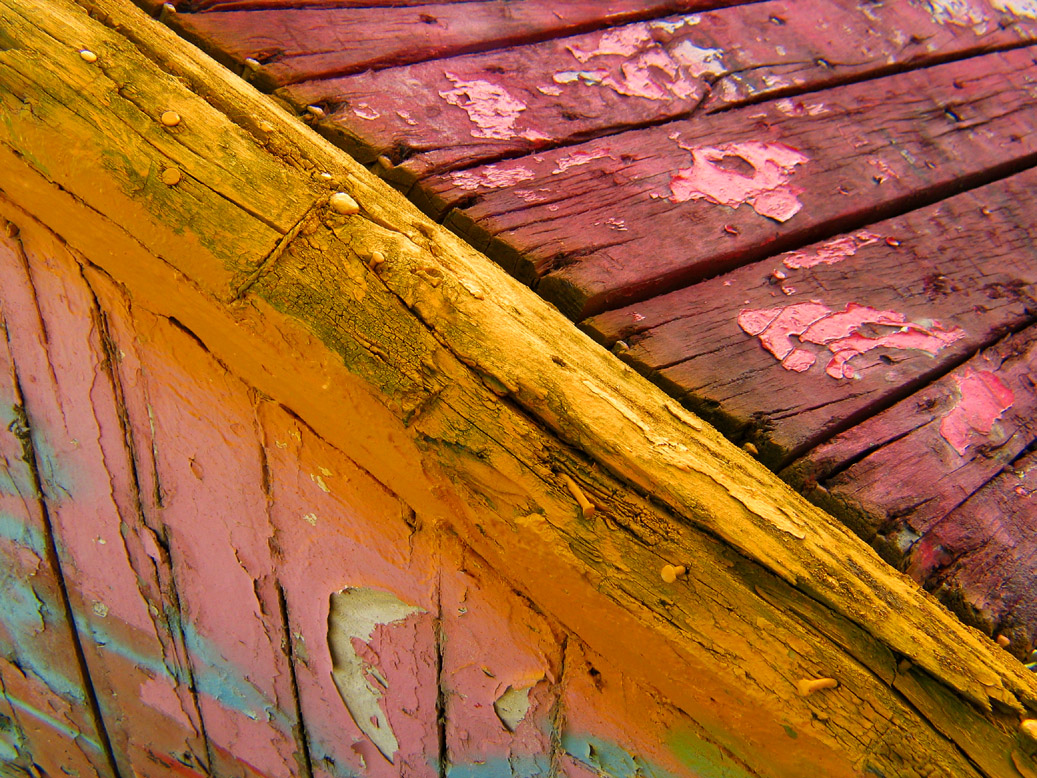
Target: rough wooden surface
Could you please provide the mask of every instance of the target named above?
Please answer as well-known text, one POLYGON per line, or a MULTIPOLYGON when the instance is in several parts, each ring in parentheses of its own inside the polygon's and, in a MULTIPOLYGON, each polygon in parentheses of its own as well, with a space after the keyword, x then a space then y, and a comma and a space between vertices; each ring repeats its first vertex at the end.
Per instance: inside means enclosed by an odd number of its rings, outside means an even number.
POLYGON ((1027 205, 1037 191, 1037 173, 1028 171, 898 217, 753 264, 691 287, 589 319, 584 327, 611 349, 619 340, 622 357, 739 441, 752 442, 766 462, 777 466, 907 394, 1011 330, 1027 325, 1037 312, 1037 255, 1032 247, 1037 233, 1027 205), (911 331, 896 335, 906 324, 911 331))
POLYGON ((819 504, 831 506, 889 559, 930 588, 939 588, 945 600, 968 620, 991 634, 1012 634, 1016 652, 1024 656, 1037 638, 1033 614, 1031 544, 1034 516, 1028 489, 1019 479, 1028 472, 1024 455, 1037 438, 1034 374, 1037 369, 1037 328, 1032 327, 994 345, 949 374, 896 405, 823 444, 792 465, 786 475, 819 504))
POLYGON ((258 77, 271 86, 495 48, 564 35, 628 21, 682 11, 697 11, 729 4, 733 0, 573 0, 525 0, 519 3, 449 3, 399 7, 263 9, 202 14, 177 14, 169 20, 179 31, 204 47, 242 66, 248 58, 263 65, 258 77))
POLYGON ((465 206, 448 213, 446 222, 494 256, 575 319, 678 288, 712 274, 843 229, 860 226, 977 180, 1033 163, 1036 145, 1031 129, 1033 51, 1021 49, 813 93, 814 114, 799 115, 781 100, 615 136, 430 179, 426 187, 447 206, 465 206))
MULTIPOLYGON (((1003 26, 994 10, 985 10, 969 25, 918 3, 852 5, 841 2, 777 2, 740 5, 712 12, 664 18, 570 37, 342 77, 299 82, 278 92, 302 111, 315 104, 327 114, 314 123, 329 137, 366 164, 383 155, 395 166, 378 172, 399 186, 409 187, 429 176, 618 132, 786 95, 790 112, 809 114, 819 110, 816 99, 795 95, 907 68, 1033 42, 1037 26, 1025 16, 1003 26), (503 119, 492 127, 478 124, 496 106, 503 119)), ((420 190, 411 195, 420 203, 420 190)))
MULTIPOLYGON (((194 259, 221 263, 190 230, 177 235, 166 210, 138 207, 140 218, 127 220, 118 201, 87 203, 68 194, 72 174, 37 161, 47 144, 21 156, 26 136, 0 130, 0 190, 127 290, 135 305, 168 322, 179 352, 196 347, 229 374, 240 390, 273 398, 387 489, 432 533, 451 526, 473 551, 549 618, 694 720, 693 753, 711 766, 742 763, 761 775, 857 775, 867 771, 901 775, 1013 775, 1015 762, 1031 770, 1026 744, 1015 735, 1020 718, 1037 710, 1037 684, 1030 673, 992 642, 962 625, 842 527, 579 333, 558 313, 268 102, 118 0, 82 0, 92 17, 65 0, 52 0, 32 10, 53 28, 58 50, 76 53, 88 35, 104 40, 107 57, 132 59, 140 77, 169 73, 283 164, 318 175, 286 184, 281 196, 318 216, 291 232, 258 275, 230 302, 166 258, 191 245, 194 259), (361 206, 356 215, 337 214, 322 199, 337 189, 348 191, 361 206), (173 232, 159 258, 134 236, 161 229, 173 232), (800 680, 834 676, 839 688, 801 697, 800 680), (665 563, 682 563, 688 575, 671 585, 658 574, 665 563)), ((262 603, 268 583, 252 556, 254 534, 266 532, 264 520, 234 516, 212 529, 217 546, 231 530, 244 533, 243 557, 227 575, 258 576, 252 597, 262 603)), ((72 68, 84 79, 96 63, 41 54, 25 31, 2 56, 34 61, 35 69, 72 68)), ((405 637, 396 644, 374 632, 366 640, 371 668, 419 640, 421 616, 397 618, 405 637)), ((96 184, 143 199, 123 168, 99 165, 89 171, 96 184)), ((575 745, 558 759, 568 770, 596 770, 591 750, 575 745)), ((237 743, 233 711, 223 719, 214 706, 204 717, 225 742, 237 743)), ((417 700, 399 715, 428 723, 439 716, 417 700)), ((305 607, 317 623, 330 594, 325 585, 305 607)), ((278 629, 279 616, 262 608, 262 633, 278 629)), ((398 601, 420 607, 398 584, 388 584, 398 601)), ((271 713, 270 742, 285 733, 281 719, 271 713)), ((220 422, 230 448, 239 432, 220 422)), ((98 128, 91 142, 116 144, 98 128)), ((257 667, 266 667, 259 633, 257 667)), ((75 104, 89 115, 89 99, 75 104)))

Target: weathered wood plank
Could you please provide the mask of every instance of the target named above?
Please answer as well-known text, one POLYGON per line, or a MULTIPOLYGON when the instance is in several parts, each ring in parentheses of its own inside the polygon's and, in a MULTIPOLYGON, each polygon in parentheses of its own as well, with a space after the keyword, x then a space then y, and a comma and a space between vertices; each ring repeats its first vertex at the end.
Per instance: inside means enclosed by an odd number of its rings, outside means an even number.
MULTIPOLYGON (((678 16, 524 46, 336 78, 291 84, 280 93, 301 109, 317 104, 328 114, 316 122, 321 131, 366 164, 383 155, 397 166, 379 174, 405 188, 431 175, 642 126, 683 118, 697 110, 712 112, 771 97, 821 89, 843 82, 1037 40, 1037 21, 973 8, 967 21, 921 3, 855 4, 822 0, 808 3, 777 0, 694 15, 678 16)), ((788 111, 808 114, 820 108, 812 97, 788 102, 788 111)), ((421 192, 410 193, 420 203, 421 192)))
POLYGON ((621 340, 622 357, 739 442, 752 442, 766 463, 777 466, 890 403, 1009 331, 1023 326, 1037 315, 1037 232, 1027 204, 1037 192, 1037 172, 1028 171, 897 218, 744 267, 706 282, 588 319, 584 327, 609 348, 621 340))
POLYGON ((316 8, 239 11, 203 14, 179 14, 169 19, 178 31, 222 60, 244 65, 247 58, 263 65, 258 75, 265 87, 272 87, 313 79, 515 45, 682 11, 698 11, 730 4, 738 0, 526 0, 518 3, 502 3, 488 0, 480 3, 434 4, 419 6, 361 8, 316 8))
MULTIPOLYGON (((58 239, 24 216, 19 219, 15 250, 21 255, 0 263, 2 295, 13 359, 23 377, 24 402, 34 449, 41 452, 42 497, 55 537, 63 578, 80 635, 85 660, 120 772, 158 778, 168 770, 155 756, 176 754, 193 766, 205 765, 205 748, 196 724, 178 701, 178 685, 188 682, 176 673, 163 640, 167 628, 161 602, 148 597, 145 581, 154 574, 155 559, 133 563, 126 538, 139 529, 139 499, 110 369, 115 352, 104 349, 102 316, 78 266, 58 239)), ((0 215, 17 218, 8 205, 0 203, 0 215)))
POLYGON ((940 595, 967 618, 990 633, 1009 630, 1017 634, 1016 649, 1023 655, 1037 640, 1037 622, 1033 617, 1032 589, 1031 546, 1032 507, 1011 465, 1037 438, 1037 397, 1033 377, 1037 372, 1037 329, 1031 327, 996 344, 929 386, 808 453, 783 473, 812 499, 843 518, 891 561, 931 588, 940 587, 940 595), (957 575, 953 566, 958 557, 972 550, 979 554, 974 572, 957 575), (986 559, 1008 556, 996 569, 982 564, 986 559), (1003 493, 1013 477, 1023 492, 1003 493), (1004 519, 992 520, 991 509, 1007 508, 1004 519), (1006 474, 986 490, 981 489, 1008 467, 1006 474))
MULTIPOLYGON (((442 539, 440 592, 442 655, 442 687, 448 778, 507 775, 531 778, 551 776, 558 737, 558 722, 564 720, 560 708, 564 651, 570 637, 500 579, 499 573, 450 534, 442 539)), ((608 737, 599 726, 596 734, 608 737)))
POLYGON ((489 252, 521 278, 535 283, 539 292, 575 319, 662 293, 732 267, 845 228, 859 226, 981 178, 1037 161, 1037 137, 1032 130, 1033 50, 1021 48, 812 94, 815 115, 797 115, 781 100, 706 117, 626 133, 575 146, 428 179, 427 188, 453 209, 446 222, 489 252))
POLYGON ((270 512, 277 558, 277 577, 283 592, 299 705, 315 778, 343 778, 360 773, 373 776, 435 775, 440 758, 437 724, 437 644, 434 623, 439 617, 437 598, 437 545, 434 529, 418 527, 409 507, 351 460, 319 437, 305 423, 270 401, 259 403, 258 412, 270 480, 270 512), (365 647, 362 659, 368 672, 386 681, 379 702, 382 718, 376 728, 360 714, 364 688, 338 687, 332 683, 333 671, 344 666, 329 651, 331 598, 348 589, 358 594, 354 624, 368 624, 371 633, 357 636, 365 647), (377 592, 382 596, 369 598, 369 607, 363 608, 365 596, 377 592), (394 762, 381 753, 375 742, 386 748, 394 762))
MULTIPOLYGON (((0 338, 0 592, 0 697, 12 722, 4 736, 19 734, 10 744, 11 754, 0 755, 0 764, 36 763, 48 773, 113 778, 93 711, 75 644, 75 627, 67 618, 60 576, 56 570, 39 490, 40 479, 29 424, 18 383, 32 377, 17 375, 9 347, 8 301, 5 288, 3 334, 0 338)), ((23 262, 11 240, 11 227, 5 220, 0 246, 0 267, 23 262)))
POLYGON ((116 0, 83 0, 156 59, 185 74, 210 101, 245 123, 269 120, 282 140, 275 153, 348 173, 339 184, 360 202, 363 216, 321 214, 328 223, 296 238, 238 306, 228 306, 202 294, 130 241, 122 220, 72 201, 38 174, 28 161, 4 154, 0 184, 129 287, 135 300, 177 319, 257 389, 283 402, 429 520, 457 528, 476 551, 548 613, 651 686, 662 689, 734 755, 774 775, 821 774, 849 777, 869 768, 894 774, 934 770, 956 775, 980 774, 967 759, 932 724, 886 686, 885 656, 903 655, 934 676, 962 706, 977 705, 981 737, 1003 751, 1011 749, 1019 716, 1037 710, 1037 686, 1032 675, 998 647, 960 625, 831 518, 804 502, 763 469, 579 334, 555 311, 327 145, 292 126, 267 100, 230 82, 165 31, 116 0), (825 699, 835 713, 815 727, 814 698, 798 696, 796 682, 821 667, 846 683, 825 699), (799 612, 781 605, 799 597, 817 609, 814 620, 824 625, 808 661, 800 662, 791 642, 815 631, 799 612), (663 584, 657 570, 690 554, 688 587, 663 584), (878 698, 882 708, 862 721, 862 699, 878 698), (580 509, 579 495, 592 498, 598 510, 580 509), (783 723, 799 735, 792 752, 783 723), (768 588, 779 592, 771 604, 757 593, 768 588), (101 240, 128 247, 120 254, 107 250, 101 240))
POLYGON ((911 564, 907 571, 916 579, 923 580, 968 621, 978 625, 992 635, 1002 634, 1009 638, 1011 650, 1022 658, 1037 641, 1037 606, 1033 597, 1032 574, 1035 556, 1034 532, 1037 522, 1037 456, 1031 452, 1011 463, 997 476, 933 526, 911 549, 911 564))
MULTIPOLYGON (((123 384, 135 387, 134 397, 127 393, 125 410, 136 435, 137 459, 153 472, 155 493, 147 495, 149 511, 158 519, 163 543, 167 546, 173 589, 168 595, 178 613, 199 709, 215 774, 244 774, 247 778, 297 774, 301 758, 294 699, 278 592, 262 460, 250 389, 225 371, 189 334, 138 309, 113 337, 116 348, 133 356, 140 375, 126 376, 123 384)), ((128 318, 127 302, 108 297, 112 318, 128 318)))
POLYGON ((272 251, 281 237, 295 226, 314 202, 304 173, 263 152, 255 137, 199 98, 184 83, 157 67, 121 37, 82 11, 59 12, 51 3, 9 3, 4 6, 3 52, 0 56, 0 103, 6 119, 0 127, 0 142, 16 147, 37 162, 45 176, 91 206, 117 204, 127 219, 140 224, 138 236, 145 246, 214 293, 227 298, 272 251), (124 171, 124 183, 118 188, 96 171, 100 168, 124 171), (197 259, 202 240, 221 263, 201 265, 197 259), (173 239, 182 233, 193 237, 193 242, 173 239), (289 188, 302 196, 282 197, 289 188))

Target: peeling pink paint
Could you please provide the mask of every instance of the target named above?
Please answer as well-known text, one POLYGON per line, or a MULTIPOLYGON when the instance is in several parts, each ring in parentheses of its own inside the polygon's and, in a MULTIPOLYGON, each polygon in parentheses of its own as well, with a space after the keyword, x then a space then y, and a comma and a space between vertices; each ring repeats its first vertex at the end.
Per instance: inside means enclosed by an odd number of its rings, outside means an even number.
POLYGON ((472 137, 507 140, 516 136, 515 125, 520 113, 526 110, 526 104, 513 97, 502 87, 483 80, 467 81, 447 71, 444 76, 454 85, 453 89, 439 92, 440 96, 448 103, 464 110, 477 128, 471 132, 472 137))
POLYGON ((459 171, 450 174, 451 182, 460 189, 467 191, 473 191, 477 189, 495 189, 512 187, 525 181, 533 179, 535 175, 532 171, 524 167, 500 168, 495 165, 490 165, 477 171, 459 171))
POLYGON ((968 367, 959 375, 951 375, 961 396, 958 402, 943 419, 940 426, 940 435, 962 456, 976 435, 987 436, 991 433, 994 424, 1014 402, 1014 393, 991 371, 976 371, 968 367))
POLYGON ((851 235, 841 237, 823 244, 817 249, 811 251, 805 250, 796 251, 787 253, 782 261, 785 266, 790 269, 806 269, 821 264, 834 264, 842 261, 854 255, 862 247, 874 244, 882 240, 882 236, 863 230, 851 235))
POLYGON ((937 322, 926 325, 909 322, 903 314, 893 311, 883 311, 853 303, 847 304, 844 310, 833 312, 826 306, 814 301, 769 309, 742 310, 737 319, 739 326, 749 335, 758 336, 763 347, 777 358, 785 369, 802 373, 812 366, 817 358, 811 351, 797 347, 793 335, 801 343, 810 343, 825 347, 832 355, 824 371, 832 378, 856 378, 857 374, 850 363, 853 358, 878 347, 902 350, 916 350, 935 354, 946 346, 964 337, 965 333, 958 327, 947 329, 937 322), (874 328, 894 328, 893 332, 875 335, 863 334, 861 329, 869 325, 874 328))
POLYGON ((589 63, 599 67, 559 71, 553 75, 554 82, 560 84, 580 83, 590 86, 605 86, 620 95, 654 100, 689 99, 702 93, 705 87, 700 77, 707 73, 718 74, 724 72, 721 49, 699 48, 689 41, 681 41, 669 51, 653 39, 648 23, 637 23, 611 30, 601 34, 596 45, 591 47, 572 45, 567 48, 580 65, 589 63), (603 57, 608 67, 598 66, 603 57))
POLYGON ((789 179, 795 167, 808 161, 808 157, 782 143, 741 142, 712 146, 690 147, 684 145, 673 135, 674 140, 692 155, 693 167, 679 169, 670 182, 671 200, 677 203, 695 199, 705 199, 710 202, 735 208, 743 204, 748 204, 761 215, 782 222, 789 221, 803 206, 797 197, 803 190, 790 184, 789 179), (740 160, 752 169, 751 176, 724 166, 724 160, 740 160))
POLYGON ((654 44, 649 27, 646 23, 636 23, 606 31, 600 36, 597 46, 588 50, 576 45, 566 47, 579 62, 584 63, 593 57, 612 55, 628 57, 638 53, 644 48, 654 44))
MULTIPOLYGON (((987 18, 985 12, 977 7, 971 0, 925 0, 925 6, 934 20, 941 24, 951 23, 960 26, 971 27, 979 34, 985 33, 987 28, 987 18)), ((993 3, 997 5, 997 0, 993 3)))
POLYGON ((601 149, 597 150, 578 150, 559 158, 551 175, 559 174, 573 167, 584 165, 599 159, 614 158, 610 150, 606 149, 601 149))
POLYGON ((1011 13, 1016 16, 1021 16, 1033 19, 1037 19, 1037 0, 990 0, 992 6, 999 11, 1011 13))
POLYGON ((365 103, 360 103, 353 109, 353 113, 360 118, 367 120, 373 120, 379 118, 381 115, 379 111, 365 103))

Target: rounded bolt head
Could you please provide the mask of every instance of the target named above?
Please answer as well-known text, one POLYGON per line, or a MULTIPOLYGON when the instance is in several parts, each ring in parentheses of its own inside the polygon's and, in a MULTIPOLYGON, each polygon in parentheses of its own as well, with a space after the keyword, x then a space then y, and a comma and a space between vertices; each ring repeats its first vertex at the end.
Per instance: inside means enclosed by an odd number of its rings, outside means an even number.
POLYGON ((254 72, 259 70, 261 67, 261 63, 257 60, 253 58, 245 58, 244 63, 248 69, 254 72))
POLYGON ((174 111, 169 110, 163 113, 160 118, 162 124, 168 127, 173 127, 178 125, 181 121, 180 115, 174 111))
POLYGON ((96 62, 98 58, 95 53, 87 49, 82 49, 79 53, 81 57, 84 61, 88 63, 92 63, 96 62))
POLYGON ((337 192, 330 197, 329 202, 330 207, 339 214, 346 215, 353 215, 359 212, 359 205, 355 199, 345 192, 337 192))
POLYGON ((676 582, 677 578, 684 575, 686 571, 686 569, 683 565, 675 566, 668 564, 661 569, 660 574, 663 581, 669 584, 676 582))
POLYGON ((1022 735, 1035 742, 1037 742, 1037 720, 1033 719, 1026 719, 1021 722, 1019 729, 1022 735))
POLYGON ((164 184, 171 186, 178 184, 181 181, 182 177, 181 171, 176 168, 167 168, 162 171, 160 178, 164 184))
POLYGON ((996 637, 996 641, 1001 648, 1006 648, 1010 645, 1011 641, 1006 635, 1000 634, 996 637))
POLYGON ((314 105, 310 105, 305 109, 309 114, 315 118, 323 118, 325 115, 325 111, 320 106, 314 105))

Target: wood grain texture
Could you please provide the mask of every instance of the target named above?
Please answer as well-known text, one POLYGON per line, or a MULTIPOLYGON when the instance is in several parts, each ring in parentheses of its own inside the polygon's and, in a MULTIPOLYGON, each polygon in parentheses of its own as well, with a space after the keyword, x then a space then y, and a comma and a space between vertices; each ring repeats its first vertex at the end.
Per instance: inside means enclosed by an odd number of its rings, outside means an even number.
POLYGON ((127 217, 141 224, 139 238, 149 249, 225 298, 271 253, 280 238, 297 224, 316 199, 308 187, 306 174, 265 153, 249 132, 233 123, 201 99, 182 82, 162 70, 106 27, 89 21, 84 11, 59 12, 47 3, 13 8, 4 18, 5 49, 0 64, 5 89, 0 97, 7 120, 0 129, 0 142, 14 145, 37 160, 47 178, 93 207, 119 202, 127 217), (104 167, 126 171, 120 189, 107 188, 111 182, 94 173, 99 159, 104 167), (223 259, 217 266, 199 266, 195 258, 202 239, 223 259), (170 111, 177 117, 175 126, 166 126, 161 118, 170 111), (97 56, 95 63, 84 60, 79 50, 88 50, 97 56), (181 233, 194 236, 193 243, 172 239, 181 233), (303 196, 289 199, 282 194, 290 188, 303 196))
MULTIPOLYGON (((684 118, 694 112, 710 113, 781 95, 790 96, 903 69, 1034 41, 1035 21, 1013 16, 1009 25, 992 9, 975 10, 969 24, 923 3, 859 4, 832 2, 791 3, 779 0, 690 15, 669 17, 566 38, 341 77, 292 84, 279 92, 301 110, 310 105, 321 105, 327 116, 316 122, 321 131, 366 164, 385 155, 396 167, 379 173, 404 188, 433 175, 644 126, 684 118), (493 128, 479 125, 491 105, 510 108, 509 121, 493 128)), ((820 109, 812 96, 789 101, 788 111, 807 115, 820 109)), ((421 192, 409 193, 420 204, 421 192)))
POLYGON ((583 0, 526 0, 518 3, 450 3, 415 6, 359 8, 295 8, 200 14, 178 14, 168 20, 185 36, 222 59, 242 66, 248 57, 264 65, 258 76, 267 88, 295 82, 509 46, 681 11, 697 11, 729 4, 735 0, 609 0, 598 2, 583 0))
POLYGON ((813 499, 842 517, 891 561, 940 594, 970 621, 992 634, 1002 631, 1017 635, 1016 651, 1023 655, 1037 638, 1037 625, 1033 620, 1031 552, 1032 504, 1024 483, 1028 459, 1020 458, 1037 438, 1037 395, 1033 378, 1037 367, 1037 329, 1032 327, 997 343, 939 380, 818 447, 791 466, 784 475, 813 499), (955 561, 969 553, 975 554, 976 566, 956 567, 955 561), (1004 508, 1005 513, 996 519, 993 510, 1004 508))
POLYGON ((1036 139, 1030 128, 1033 51, 1020 49, 814 93, 815 115, 798 115, 780 100, 694 120, 672 123, 430 179, 426 187, 451 210, 446 222, 496 258, 575 319, 671 290, 772 253, 909 208, 921 198, 934 198, 981 178, 1033 163, 1036 139), (496 181, 510 177, 519 183, 501 186, 496 181))
POLYGON ((0 205, 0 214, 19 223, 16 248, 23 260, 0 265, 3 303, 13 361, 23 377, 24 406, 30 422, 33 447, 41 453, 42 503, 54 534, 63 579, 81 641, 85 661, 119 771, 157 778, 169 770, 154 755, 178 754, 190 764, 206 764, 205 747, 192 711, 187 679, 177 668, 165 634, 168 629, 162 600, 156 598, 155 562, 145 554, 133 555, 133 538, 143 531, 134 465, 125 445, 126 434, 109 361, 119 352, 105 342, 105 327, 93 293, 78 265, 58 239, 20 214, 0 205), (149 736, 136 736, 135 727, 149 736))
POLYGON ((916 211, 747 266, 686 289, 590 318, 584 328, 611 348, 620 340, 623 358, 740 442, 752 442, 765 462, 775 467, 898 399, 1011 330, 1018 329, 1037 318, 1037 256, 1033 248, 1037 233, 1026 205, 1037 191, 1037 173, 1028 171, 916 211), (822 331, 826 315, 845 320, 846 332, 822 331), (906 325, 912 328, 909 334, 888 337, 906 325))
MULTIPOLYGON (((269 153, 339 175, 332 181, 360 202, 361 212, 350 217, 322 208, 233 305, 176 274, 131 239, 136 226, 114 211, 88 207, 47 181, 29 160, 0 149, 0 187, 127 287, 136 304, 176 319, 244 382, 280 402, 434 525, 450 526, 543 612, 694 717, 716 745, 763 774, 855 776, 868 769, 894 774, 1002 775, 1018 745, 1014 733, 1020 717, 1037 710, 1037 684, 1031 674, 987 639, 965 628, 830 517, 803 501, 762 468, 575 330, 572 324, 454 236, 432 224, 368 173, 119 0, 88 0, 91 9, 166 68, 189 79, 210 104, 246 125, 263 120, 274 128, 269 153), (937 691, 890 689, 901 656, 935 679, 937 691), (967 734, 939 725, 935 701, 948 705, 976 718, 967 734), (824 697, 800 697, 797 681, 824 672, 841 682, 824 697), (660 566, 687 559, 688 577, 675 586, 661 580, 660 566)), ((101 169, 97 174, 120 182, 120 171, 101 169)))

